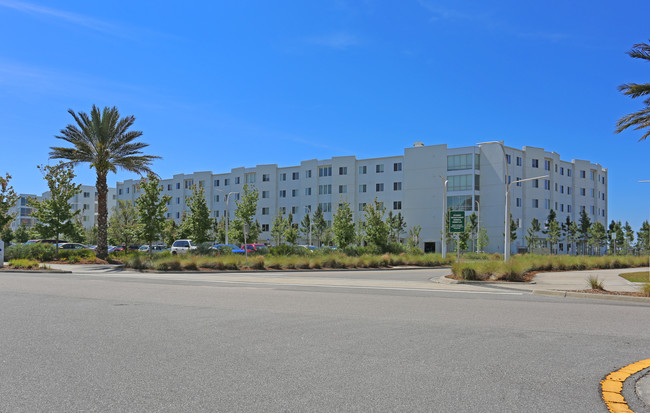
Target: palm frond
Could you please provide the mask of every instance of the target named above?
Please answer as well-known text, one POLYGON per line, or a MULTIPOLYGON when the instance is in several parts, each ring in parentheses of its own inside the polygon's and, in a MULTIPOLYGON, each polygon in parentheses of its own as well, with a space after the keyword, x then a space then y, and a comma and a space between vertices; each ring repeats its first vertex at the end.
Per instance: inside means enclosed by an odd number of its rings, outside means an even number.
POLYGON ((619 133, 631 127, 634 130, 639 130, 643 129, 648 128, 648 130, 639 140, 640 142, 644 140, 650 136, 650 107, 647 107, 639 111, 621 117, 617 123, 617 127, 614 133, 619 133))
POLYGON ((650 60, 650 44, 642 43, 638 43, 640 44, 635 44, 631 50, 627 52, 628 55, 634 58, 638 58, 646 60, 650 60))
POLYGON ((640 84, 632 83, 628 83, 622 85, 618 87, 619 91, 623 92, 623 94, 629 96, 634 99, 640 96, 650 95, 650 83, 640 84))

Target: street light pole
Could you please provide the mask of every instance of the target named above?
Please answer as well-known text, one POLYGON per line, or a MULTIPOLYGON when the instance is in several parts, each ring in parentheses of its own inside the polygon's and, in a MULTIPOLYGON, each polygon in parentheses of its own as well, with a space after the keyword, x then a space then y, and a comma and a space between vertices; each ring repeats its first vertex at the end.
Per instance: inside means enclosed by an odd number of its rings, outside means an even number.
POLYGON ((508 261, 510 257, 510 206, 509 202, 510 198, 510 185, 516 183, 530 181, 549 177, 551 175, 546 175, 524 179, 516 180, 506 184, 506 209, 507 224, 505 230, 505 234, 504 238, 505 242, 504 247, 504 262, 508 261))
POLYGON ((225 191, 218 189, 214 189, 224 194, 225 199, 226 211, 226 229, 225 240, 225 244, 229 244, 229 199, 230 195, 234 194, 238 194, 240 192, 236 192, 232 191, 227 193, 225 191))
POLYGON ((447 201, 447 191, 448 179, 445 178, 439 175, 443 182, 443 197, 442 220, 442 227, 443 231, 442 240, 442 246, 441 250, 442 254, 442 258, 445 259, 446 257, 446 237, 447 233, 446 232, 447 228, 446 223, 447 201))

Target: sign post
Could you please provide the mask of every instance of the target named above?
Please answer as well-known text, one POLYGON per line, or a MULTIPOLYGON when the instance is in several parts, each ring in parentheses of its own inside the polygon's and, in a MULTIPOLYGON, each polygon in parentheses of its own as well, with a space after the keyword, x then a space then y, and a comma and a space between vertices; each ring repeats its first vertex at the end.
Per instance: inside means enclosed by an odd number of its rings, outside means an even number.
POLYGON ((3 267, 4 259, 4 241, 0 240, 0 268, 3 267))
POLYGON ((465 211, 450 211, 450 223, 449 225, 450 229, 450 233, 455 234, 456 236, 457 262, 460 260, 460 234, 465 231, 465 211))

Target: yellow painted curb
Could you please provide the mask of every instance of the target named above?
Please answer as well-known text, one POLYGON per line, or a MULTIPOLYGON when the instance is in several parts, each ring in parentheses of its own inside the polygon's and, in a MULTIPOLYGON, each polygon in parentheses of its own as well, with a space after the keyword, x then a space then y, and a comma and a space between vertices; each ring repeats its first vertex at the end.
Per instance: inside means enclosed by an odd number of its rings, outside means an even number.
POLYGON ((650 367, 650 359, 646 359, 631 364, 609 374, 601 382, 601 387, 602 397, 608 409, 612 413, 634 413, 629 407, 622 394, 623 382, 628 379, 631 375, 650 367))

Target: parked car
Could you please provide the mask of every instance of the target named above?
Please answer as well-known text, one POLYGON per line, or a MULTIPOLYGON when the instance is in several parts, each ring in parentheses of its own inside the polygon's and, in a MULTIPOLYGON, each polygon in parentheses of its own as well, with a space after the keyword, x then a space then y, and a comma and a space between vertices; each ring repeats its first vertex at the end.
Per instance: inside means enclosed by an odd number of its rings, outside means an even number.
MULTIPOLYGON (((168 248, 164 245, 152 245, 151 247, 151 251, 154 252, 161 252, 166 250, 168 248)), ((142 252, 148 252, 149 250, 149 245, 141 245, 138 250, 142 252)))
POLYGON ((231 252, 236 253, 236 250, 241 250, 242 254, 245 251, 236 245, 232 244, 215 244, 210 247, 210 249, 215 250, 219 252, 231 252))
MULTIPOLYGON (((25 241, 25 245, 37 243, 42 243, 57 244, 57 240, 51 239, 33 239, 35 240, 30 240, 26 242, 25 241)), ((61 244, 67 243, 67 241, 63 240, 59 240, 58 243, 61 244)))
POLYGON ((63 250, 74 250, 89 249, 88 246, 78 243, 62 243, 64 244, 59 244, 59 248, 63 250))
POLYGON ((108 248, 108 252, 122 252, 124 251, 124 247, 122 246, 109 246, 108 248))
POLYGON ((197 246, 193 244, 191 240, 187 239, 180 239, 182 240, 177 240, 172 244, 171 251, 172 254, 175 255, 179 253, 185 253, 191 250, 193 250, 197 248, 197 246))
POLYGON ((251 252, 258 253, 264 253, 268 252, 268 247, 264 244, 246 244, 241 248, 247 250, 250 254, 251 252))
POLYGON ((315 251, 317 248, 318 247, 307 245, 298 245, 298 247, 304 248, 311 252, 315 251))

